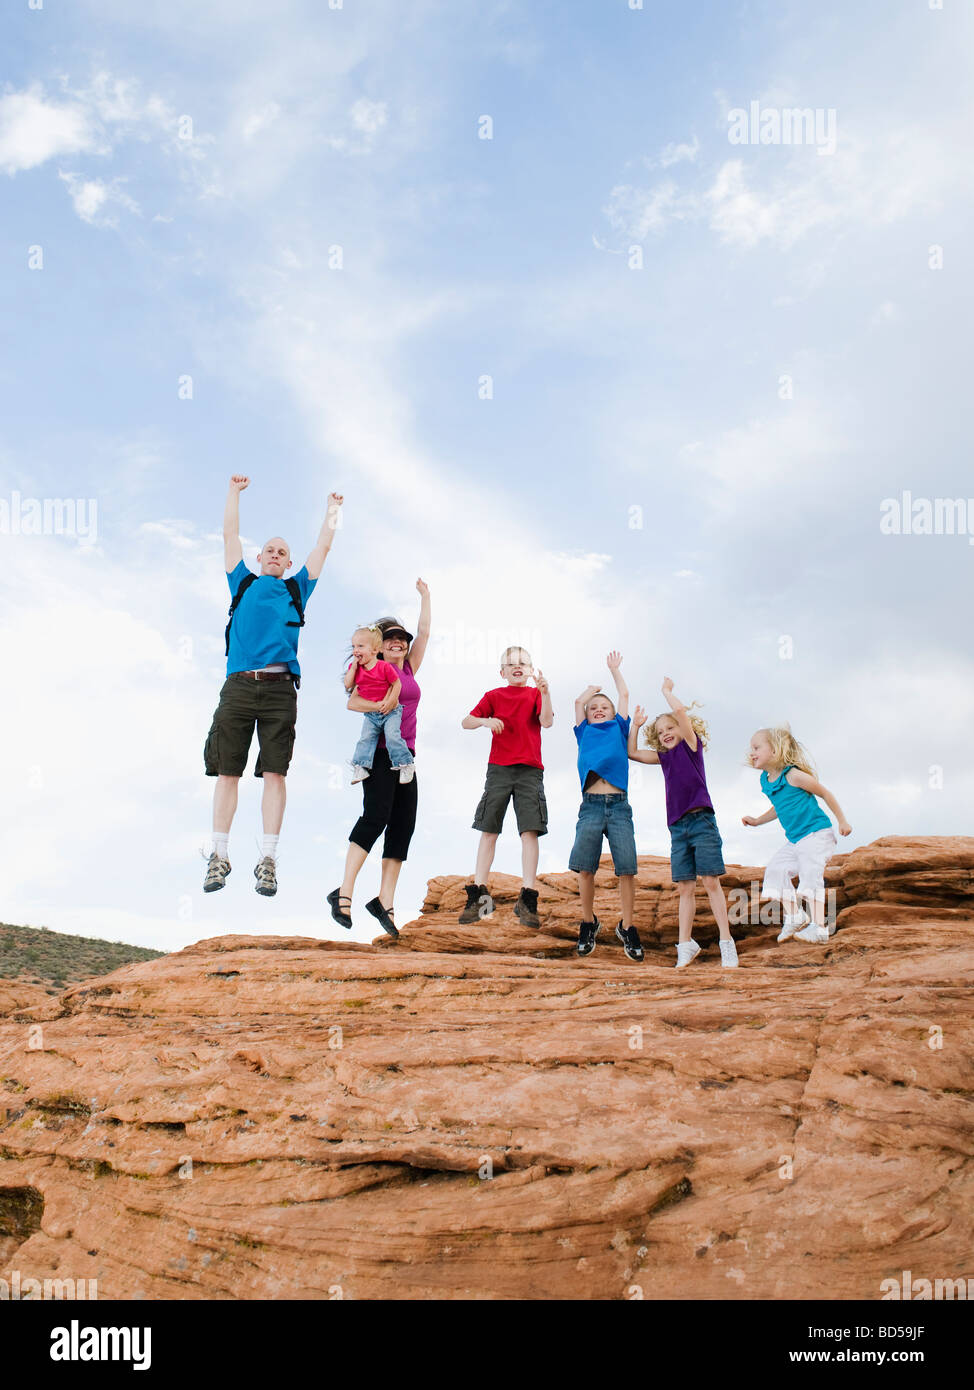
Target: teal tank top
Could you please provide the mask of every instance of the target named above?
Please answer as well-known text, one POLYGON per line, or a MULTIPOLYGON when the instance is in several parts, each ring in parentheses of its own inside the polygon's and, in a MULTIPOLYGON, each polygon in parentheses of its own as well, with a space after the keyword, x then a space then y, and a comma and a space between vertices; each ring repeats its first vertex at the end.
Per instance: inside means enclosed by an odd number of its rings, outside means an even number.
POLYGON ((787 782, 787 773, 793 768, 789 764, 772 783, 764 770, 761 774, 760 783, 762 792, 770 799, 789 842, 795 843, 806 836, 819 830, 832 828, 831 822, 814 795, 787 782))

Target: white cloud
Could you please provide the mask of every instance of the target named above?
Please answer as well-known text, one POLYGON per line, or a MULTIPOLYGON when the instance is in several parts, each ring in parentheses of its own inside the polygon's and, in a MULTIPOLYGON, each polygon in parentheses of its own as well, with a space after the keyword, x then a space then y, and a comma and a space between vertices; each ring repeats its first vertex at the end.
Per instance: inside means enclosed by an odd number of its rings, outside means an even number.
POLYGON ((112 204, 120 206, 135 214, 141 213, 138 204, 118 186, 119 180, 107 183, 99 179, 84 179, 77 174, 60 172, 59 177, 67 186, 75 211, 82 220, 92 225, 102 226, 115 225, 117 219, 103 213, 103 209, 112 204))
POLYGON ((277 102, 271 101, 251 113, 245 118, 242 128, 242 136, 245 141, 249 141, 258 133, 266 129, 276 121, 280 114, 281 109, 277 102))
POLYGON ((41 86, 34 84, 27 91, 6 93, 0 100, 0 168, 11 175, 37 166, 54 157, 91 150, 97 143, 88 112, 76 102, 59 104, 45 99, 41 86))
POLYGON ((661 167, 666 168, 683 161, 695 162, 700 150, 700 143, 695 134, 691 143, 671 143, 664 147, 659 157, 658 163, 661 167))
POLYGON ((354 128, 368 134, 374 134, 386 124, 387 118, 387 107, 385 102, 374 102, 363 98, 356 101, 352 106, 349 113, 354 128))

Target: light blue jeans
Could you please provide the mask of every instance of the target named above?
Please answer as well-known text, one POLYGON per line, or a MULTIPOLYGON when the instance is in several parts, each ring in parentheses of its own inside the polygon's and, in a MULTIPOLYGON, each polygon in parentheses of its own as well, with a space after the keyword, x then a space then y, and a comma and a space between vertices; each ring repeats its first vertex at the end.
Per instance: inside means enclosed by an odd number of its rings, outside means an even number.
POLYGON ((391 766, 394 770, 413 764, 413 758, 401 734, 402 707, 400 703, 388 714, 383 715, 373 711, 364 713, 361 734, 352 757, 353 765, 371 770, 380 733, 384 733, 391 766))

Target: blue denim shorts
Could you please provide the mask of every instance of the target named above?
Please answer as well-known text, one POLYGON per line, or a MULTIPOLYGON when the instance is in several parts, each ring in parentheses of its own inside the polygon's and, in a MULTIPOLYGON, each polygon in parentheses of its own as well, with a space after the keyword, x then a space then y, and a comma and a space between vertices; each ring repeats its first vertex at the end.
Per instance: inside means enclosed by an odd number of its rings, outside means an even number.
POLYGON ((569 862, 569 871, 594 873, 598 870, 604 836, 608 839, 615 875, 620 876, 636 875, 637 863, 632 811, 626 795, 622 793, 605 794, 583 793, 576 829, 576 835, 569 862))
POLYGON ((673 882, 694 880, 699 876, 721 876, 726 872, 722 856, 722 842, 716 821, 715 813, 709 809, 689 812, 669 827, 671 835, 671 876, 673 882))

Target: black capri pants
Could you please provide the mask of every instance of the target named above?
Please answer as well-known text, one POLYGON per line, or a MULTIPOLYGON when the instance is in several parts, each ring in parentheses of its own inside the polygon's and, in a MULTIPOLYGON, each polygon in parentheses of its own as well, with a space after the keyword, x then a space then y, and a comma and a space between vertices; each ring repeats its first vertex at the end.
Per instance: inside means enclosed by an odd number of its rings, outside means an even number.
POLYGON ((350 833, 348 840, 369 853, 384 830, 383 858, 401 861, 406 860, 416 821, 418 794, 416 777, 404 784, 399 781, 399 771, 392 769, 387 749, 381 745, 376 750, 370 775, 363 783, 363 812, 350 833))

